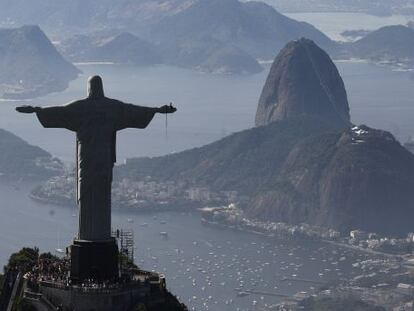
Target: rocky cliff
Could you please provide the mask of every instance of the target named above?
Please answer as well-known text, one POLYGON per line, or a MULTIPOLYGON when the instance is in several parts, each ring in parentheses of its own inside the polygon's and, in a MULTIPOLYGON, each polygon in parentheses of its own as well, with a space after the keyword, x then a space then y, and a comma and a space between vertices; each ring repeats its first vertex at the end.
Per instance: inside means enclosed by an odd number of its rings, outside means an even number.
POLYGON ((350 125, 350 117, 346 91, 343 82, 335 65, 327 54, 312 41, 307 39, 302 39, 289 43, 279 54, 274 61, 260 97, 256 117, 256 126, 262 126, 277 120, 284 120, 301 116, 318 116, 331 123, 333 127, 342 128, 350 125))

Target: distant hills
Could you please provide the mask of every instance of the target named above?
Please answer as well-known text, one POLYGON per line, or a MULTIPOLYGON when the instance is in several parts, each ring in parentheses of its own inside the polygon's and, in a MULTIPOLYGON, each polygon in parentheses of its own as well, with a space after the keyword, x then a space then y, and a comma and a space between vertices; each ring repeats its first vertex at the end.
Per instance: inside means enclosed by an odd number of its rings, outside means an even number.
POLYGON ((116 35, 99 37, 84 35, 77 35, 61 42, 57 46, 60 51, 70 60, 76 62, 88 62, 92 61, 99 62, 111 62, 119 64, 130 64, 140 66, 148 66, 163 63, 162 58, 154 46, 132 34, 127 32, 124 32, 116 35))
POLYGON ((4 24, 12 26, 28 24, 38 24, 49 33, 58 37, 71 35, 76 33, 84 34, 111 29, 118 29, 122 31, 145 28, 165 17, 174 14, 186 8, 194 2, 194 0, 88 0, 73 0, 69 1, 63 0, 0 0, 0 21, 4 24))
MULTIPOLYGON (((289 117, 267 122, 261 126, 234 134, 210 145, 163 157, 134 159, 117 168, 117 177, 138 181, 150 176, 154 180, 181 183, 190 187, 203 187, 215 192, 236 190, 239 194, 239 203, 250 217, 296 224, 302 222, 347 231, 355 228, 382 233, 404 234, 412 230, 411 220, 414 215, 413 205, 414 201, 414 156, 403 147, 390 133, 364 126, 344 125, 349 122, 347 101, 342 82, 334 74, 334 81, 325 92, 329 95, 332 90, 339 90, 335 100, 342 105, 340 116, 332 113, 332 106, 326 105, 317 106, 310 95, 310 101, 302 100, 301 110, 293 109, 289 117), (345 120, 342 127, 337 126, 337 120, 345 120), (313 111, 308 114, 302 111, 313 111)), ((281 58, 302 53, 304 49, 313 51, 295 65, 303 67, 303 76, 294 74, 295 66, 289 67, 294 71, 285 73, 289 78, 290 84, 274 85, 282 93, 293 84, 301 95, 309 92, 312 82, 301 77, 315 74, 314 70, 326 62, 326 54, 307 39, 289 44, 274 63, 272 71, 282 72, 286 69, 281 58), (313 68, 306 64, 311 60, 315 63, 313 68)), ((286 109, 290 110, 289 105, 297 105, 294 100, 286 101, 286 109)), ((318 94, 322 91, 318 88, 314 91, 318 94)), ((272 80, 272 72, 268 79, 272 80)))
MULTIPOLYGON (((349 44, 337 44, 310 24, 294 20, 279 13, 274 7, 305 6, 310 4, 303 1, 268 0, 273 6, 262 2, 231 0, 124 0, 115 1, 105 0, 71 1, 53 0, 0 0, 0 24, 13 26, 36 23, 46 30, 64 56, 74 62, 94 61, 149 66, 156 64, 164 64, 178 66, 213 73, 244 74, 253 74, 262 70, 259 61, 272 59, 287 42, 304 37, 312 40, 335 58, 360 58, 378 62, 388 62, 410 68, 413 66, 412 43, 413 29, 403 26, 395 26, 385 27, 371 33, 356 42, 349 44)), ((372 1, 368 3, 339 1, 329 4, 340 11, 364 10, 368 8, 377 8, 380 12, 384 6, 390 10, 407 7, 407 0, 394 0, 379 3, 372 1)), ((326 7, 328 2, 322 1, 312 2, 312 6, 326 7)))
POLYGON ((165 18, 150 28, 150 38, 161 45, 166 44, 175 46, 177 51, 191 49, 193 43, 208 40, 214 40, 235 46, 246 52, 255 58, 268 59, 273 59, 279 50, 289 41, 303 37, 310 38, 325 48, 333 48, 334 44, 330 39, 310 24, 293 20, 279 13, 272 7, 261 2, 241 2, 237 0, 197 0, 193 5, 178 13, 165 18))
POLYGON ((355 12, 381 16, 388 16, 394 14, 406 14, 408 15, 413 13, 412 0, 366 0, 362 1, 356 0, 317 0, 313 1, 305 0, 264 0, 264 2, 269 3, 284 12, 355 12))
POLYGON ((0 0, 0 6, 5 8, 0 14, 0 23, 15 25, 30 23, 38 23, 57 42, 60 49, 65 56, 75 61, 91 60, 148 65, 158 62, 215 73, 250 74, 263 70, 257 60, 262 59, 267 60, 272 59, 288 41, 304 37, 310 38, 326 49, 334 51, 338 45, 310 24, 293 20, 279 13, 272 7, 261 2, 242 2, 238 0, 144 0, 136 1, 128 0, 110 1, 106 0, 68 1, 33 0, 29 2, 22 0, 11 1, 7 0, 0 0), (112 42, 104 42, 110 39, 116 40, 112 42), (126 36, 133 42, 125 40, 126 36))
POLYGON ((24 26, 20 28, 7 28, 0 29, 0 97, 7 98, 18 99, 31 98, 47 94, 51 92, 64 90, 72 79, 76 78, 79 72, 78 69, 64 59, 58 52, 46 36, 38 26, 24 26))
POLYGON ((348 56, 353 57, 372 60, 373 61, 385 61, 397 63, 402 62, 408 64, 414 65, 414 29, 401 25, 396 25, 394 26, 389 26, 383 27, 366 35, 366 36, 355 42, 345 45, 345 52, 348 56))
POLYGON ((62 162, 54 157, 49 153, 38 147, 29 144, 15 135, 5 130, 0 129, 0 178, 9 180, 22 179, 45 179, 49 177, 62 174, 64 167, 62 162))

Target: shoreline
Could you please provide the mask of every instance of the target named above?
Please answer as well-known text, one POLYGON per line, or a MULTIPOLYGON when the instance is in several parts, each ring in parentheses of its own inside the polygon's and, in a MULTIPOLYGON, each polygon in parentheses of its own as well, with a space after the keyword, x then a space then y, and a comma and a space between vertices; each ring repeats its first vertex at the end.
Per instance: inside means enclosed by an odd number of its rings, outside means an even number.
MULTIPOLYGON (((268 238, 277 238, 285 240, 298 241, 314 241, 328 244, 375 256, 379 256, 401 260, 412 254, 394 254, 354 245, 348 244, 343 241, 339 241, 338 238, 333 238, 329 239, 314 235, 310 236, 301 235, 297 236, 293 234, 288 235, 278 234, 262 231, 266 229, 256 228, 257 229, 245 227, 237 224, 229 224, 222 222, 214 221, 206 219, 203 215, 202 207, 200 208, 188 203, 189 204, 167 204, 163 205, 157 204, 150 204, 144 207, 139 208, 135 207, 128 207, 123 205, 113 206, 111 210, 118 213, 151 214, 166 212, 182 213, 183 212, 195 212, 199 214, 201 223, 204 225, 210 226, 225 230, 230 230, 248 233, 268 238)), ((60 197, 60 199, 53 200, 44 198, 37 196, 32 193, 29 193, 29 198, 38 203, 51 206, 59 206, 65 208, 75 208, 76 204, 70 204, 69 199, 63 202, 60 197)), ((330 228, 321 228, 329 232, 330 228)))
MULTIPOLYGON (((329 244, 341 248, 345 248, 350 250, 375 256, 379 256, 384 257, 391 259, 395 259, 401 261, 405 259, 403 258, 411 254, 406 254, 402 255, 398 254, 392 254, 373 250, 353 245, 346 244, 341 242, 324 239, 309 239, 309 241, 319 242, 329 244)), ((227 225, 222 223, 207 220, 202 217, 201 220, 202 224, 225 230, 231 230, 253 234, 262 236, 268 238, 275 238, 278 237, 274 234, 267 234, 263 232, 252 230, 238 226, 227 225)), ((285 240, 296 241, 306 241, 306 239, 301 239, 293 236, 290 239, 285 240)), ((283 237, 279 236, 278 239, 284 239, 283 237)))

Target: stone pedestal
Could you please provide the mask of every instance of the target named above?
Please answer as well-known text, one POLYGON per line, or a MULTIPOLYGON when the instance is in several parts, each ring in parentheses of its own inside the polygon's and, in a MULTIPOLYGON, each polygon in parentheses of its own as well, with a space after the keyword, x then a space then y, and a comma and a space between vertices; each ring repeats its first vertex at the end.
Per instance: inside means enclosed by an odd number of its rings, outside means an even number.
POLYGON ((71 279, 74 281, 81 281, 86 279, 103 280, 111 280, 119 278, 118 255, 118 247, 114 239, 106 241, 94 241, 74 240, 73 244, 70 246, 71 268, 71 279))

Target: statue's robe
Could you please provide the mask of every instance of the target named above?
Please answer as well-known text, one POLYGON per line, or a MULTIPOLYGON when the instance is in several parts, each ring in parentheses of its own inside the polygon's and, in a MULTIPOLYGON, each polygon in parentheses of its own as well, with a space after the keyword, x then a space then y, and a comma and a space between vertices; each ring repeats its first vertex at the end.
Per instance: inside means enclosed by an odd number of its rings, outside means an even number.
POLYGON ((104 97, 97 99, 86 99, 73 102, 64 106, 42 108, 36 115, 44 128, 64 128, 76 132, 77 146, 77 197, 79 208, 79 234, 78 239, 82 240, 97 241, 107 240, 111 238, 111 194, 112 172, 116 157, 116 132, 126 128, 145 128, 151 121, 155 113, 154 108, 143 107, 125 103, 104 97))

